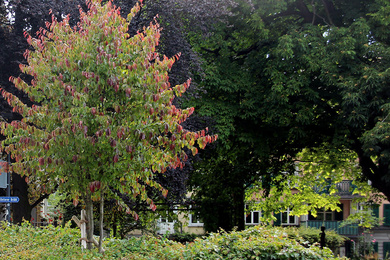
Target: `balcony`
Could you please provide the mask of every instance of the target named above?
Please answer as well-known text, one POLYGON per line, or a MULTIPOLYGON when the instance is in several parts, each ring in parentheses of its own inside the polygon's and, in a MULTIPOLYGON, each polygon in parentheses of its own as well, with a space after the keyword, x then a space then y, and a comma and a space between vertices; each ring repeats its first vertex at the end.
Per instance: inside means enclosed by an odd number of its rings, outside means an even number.
MULTIPOLYGON (((353 195, 353 191, 356 187, 357 186, 353 185, 351 180, 344 180, 336 184, 336 187, 337 191, 335 195, 338 195, 342 197, 353 197, 358 195, 353 195)), ((330 184, 323 187, 314 187, 315 191, 321 194, 326 193, 324 194, 329 194, 330 184)))
POLYGON ((341 227, 340 226, 340 225, 342 221, 332 221, 312 220, 314 221, 310 221, 302 222, 302 226, 312 227, 320 229, 322 227, 320 226, 325 226, 326 230, 335 230, 338 234, 348 236, 353 236, 358 235, 358 225, 356 224, 349 225, 341 227))

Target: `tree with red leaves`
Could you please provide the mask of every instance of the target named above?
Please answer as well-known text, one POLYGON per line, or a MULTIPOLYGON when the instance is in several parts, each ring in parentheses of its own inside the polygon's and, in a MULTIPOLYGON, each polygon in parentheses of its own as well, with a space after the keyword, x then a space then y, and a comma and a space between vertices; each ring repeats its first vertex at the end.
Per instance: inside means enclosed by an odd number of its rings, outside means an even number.
MULTIPOLYGON (((156 21, 131 38, 127 32, 131 20, 141 7, 138 3, 131 11, 126 20, 120 16, 120 11, 110 2, 102 6, 101 1, 90 0, 88 4, 88 12, 80 11, 80 21, 74 28, 69 25, 69 16, 59 22, 53 16, 52 23, 46 22, 47 29, 41 28, 35 39, 26 33, 27 42, 35 49, 24 53, 29 65, 20 65, 22 72, 31 76, 31 83, 19 77, 9 78, 16 87, 26 93, 31 101, 37 105, 28 106, 13 94, 1 88, 1 93, 15 112, 23 116, 22 121, 1 122, 1 132, 6 138, 2 143, 2 150, 10 154, 15 161, 12 166, 6 165, 10 170, 27 177, 26 181, 41 181, 41 192, 50 193, 57 184, 60 191, 69 193, 76 206, 81 199, 86 207, 88 223, 87 232, 88 247, 92 248, 93 222, 93 200, 100 201, 102 210, 104 197, 114 197, 127 212, 137 218, 137 213, 128 208, 112 190, 147 201, 153 211, 156 207, 154 203, 147 195, 145 185, 159 189, 165 197, 169 192, 152 178, 158 173, 164 173, 167 168, 180 168, 188 157, 182 148, 187 148, 195 155, 198 147, 203 148, 209 143, 214 141, 217 137, 207 135, 205 131, 194 132, 186 131, 181 125, 193 112, 194 108, 180 109, 172 104, 174 97, 185 92, 191 81, 171 87, 168 78, 168 72, 180 55, 176 55, 172 58, 162 57, 156 52, 160 36, 160 29, 156 21)), ((101 234, 103 217, 101 213, 101 234)))

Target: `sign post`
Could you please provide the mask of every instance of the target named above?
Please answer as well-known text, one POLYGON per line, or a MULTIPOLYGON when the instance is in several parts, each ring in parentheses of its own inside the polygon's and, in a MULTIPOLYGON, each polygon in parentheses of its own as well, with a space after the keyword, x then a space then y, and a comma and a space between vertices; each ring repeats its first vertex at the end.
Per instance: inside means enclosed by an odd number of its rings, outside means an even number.
MULTIPOLYGON (((9 197, 11 196, 11 175, 9 171, 8 170, 7 179, 7 187, 6 196, 9 197)), ((7 220, 10 225, 11 223, 11 208, 10 203, 7 203, 7 220)), ((10 153, 8 153, 7 159, 9 166, 10 164, 10 153)))
MULTIPOLYGON (((8 176, 7 172, 5 172, 5 171, 1 165, 0 166, 0 188, 2 189, 6 189, 7 187, 7 182, 8 184, 7 180, 8 180, 7 176, 8 176)), ((0 160, 0 162, 4 162, 6 161, 0 160)))
MULTIPOLYGON (((3 170, 1 166, 0 167, 0 188, 6 188, 6 197, 0 197, 0 203, 6 203, 6 221, 11 224, 11 208, 10 203, 18 203, 19 201, 19 197, 11 197, 11 176, 10 172, 6 173, 4 168, 3 170)), ((7 159, 9 166, 10 164, 10 154, 9 153, 7 159)))

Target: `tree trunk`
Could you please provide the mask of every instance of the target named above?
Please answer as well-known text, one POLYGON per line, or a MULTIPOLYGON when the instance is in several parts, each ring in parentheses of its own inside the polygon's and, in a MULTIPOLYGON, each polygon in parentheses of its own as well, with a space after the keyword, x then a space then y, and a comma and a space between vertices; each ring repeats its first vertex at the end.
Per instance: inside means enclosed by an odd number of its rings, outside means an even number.
POLYGON ((244 192, 244 188, 240 186, 241 187, 237 190, 236 194, 233 194, 233 199, 234 211, 233 222, 234 224, 237 228, 237 230, 244 230, 245 228, 245 217, 244 219, 245 211, 244 192))
POLYGON ((84 199, 86 210, 86 217, 87 223, 86 227, 87 239, 87 249, 92 249, 93 247, 93 241, 94 228, 93 209, 93 202, 91 198, 91 194, 88 192, 84 195, 84 199))
POLYGON ((103 187, 101 187, 100 204, 100 218, 99 222, 100 230, 99 249, 99 253, 103 253, 104 252, 102 247, 102 243, 104 235, 103 231, 104 215, 104 196, 103 187))
POLYGON ((116 214, 113 214, 113 221, 112 219, 113 223, 112 225, 113 233, 113 237, 116 238, 117 236, 117 221, 116 214))
POLYGON ((11 203, 13 212, 12 222, 15 224, 19 224, 22 223, 23 219, 30 221, 31 219, 31 210, 32 210, 31 206, 29 202, 28 191, 28 186, 24 178, 19 175, 20 174, 12 173, 12 190, 13 194, 11 195, 19 197, 19 202, 17 203, 11 203))

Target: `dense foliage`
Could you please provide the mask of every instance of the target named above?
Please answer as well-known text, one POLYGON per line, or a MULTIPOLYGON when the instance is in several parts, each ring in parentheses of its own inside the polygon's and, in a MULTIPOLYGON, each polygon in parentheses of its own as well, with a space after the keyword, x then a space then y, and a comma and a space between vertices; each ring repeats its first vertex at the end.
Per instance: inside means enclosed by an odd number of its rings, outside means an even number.
MULTIPOLYGON (((318 228, 304 227, 296 228, 290 227, 292 228, 286 228, 284 229, 290 238, 296 239, 303 244, 307 243, 312 244, 316 244, 314 243, 320 244, 320 240, 321 232, 318 228)), ((333 252, 337 252, 340 247, 344 245, 344 241, 348 238, 341 235, 337 234, 337 232, 333 230, 325 230, 326 237, 325 242, 325 246, 331 249, 333 252)))
POLYGON ((126 20, 120 16, 120 11, 110 2, 101 6, 101 1, 88 1, 88 12, 80 11, 80 20, 76 27, 69 26, 69 16, 58 22, 55 17, 37 32, 37 39, 25 33, 28 43, 34 48, 25 52, 28 64, 19 66, 28 77, 9 77, 17 88, 27 94, 34 105, 28 106, 11 93, 1 88, 1 93, 13 109, 24 117, 21 121, 1 122, 1 133, 8 138, 2 142, 2 150, 10 154, 15 161, 12 165, 4 164, 10 170, 26 177, 26 182, 37 180, 41 182, 41 192, 50 193, 58 186, 59 190, 70 195, 75 205, 81 200, 85 203, 89 228, 87 234, 90 242, 93 232, 93 200, 101 200, 100 216, 103 223, 103 204, 105 196, 117 199, 117 203, 138 219, 137 214, 124 203, 118 194, 127 194, 146 202, 153 211, 157 207, 148 196, 145 186, 156 188, 166 197, 168 191, 155 181, 154 175, 165 172, 167 168, 182 168, 188 156, 183 149, 187 149, 197 155, 197 147, 203 148, 217 138, 205 134, 205 130, 198 132, 186 131, 181 125, 193 112, 194 108, 178 109, 172 103, 175 95, 180 96, 189 87, 190 81, 171 88, 168 79, 168 72, 180 54, 172 58, 160 57, 156 50, 159 43, 160 29, 158 23, 152 23, 132 37, 127 32, 131 20, 140 9, 139 3, 132 9, 126 20))
MULTIPOLYGON (((232 221, 242 215, 244 195, 236 196, 258 181, 256 190, 265 190, 261 197, 276 199, 262 207, 263 211, 281 201, 281 192, 268 197, 271 187, 286 187, 286 195, 291 183, 288 179, 297 172, 306 178, 310 177, 322 187, 330 177, 335 184, 342 179, 348 163, 355 175, 346 176, 355 180, 357 184, 370 180, 375 191, 381 191, 390 199, 389 117, 389 57, 390 53, 388 28, 389 2, 380 0, 362 1, 311 1, 307 0, 281 1, 237 1, 238 5, 232 9, 232 15, 225 16, 223 22, 215 23, 214 30, 202 33, 201 29, 189 35, 194 48, 203 56, 205 73, 196 79, 204 89, 200 99, 192 100, 203 115, 214 116, 222 141, 215 151, 210 152, 210 160, 204 162, 198 169, 194 182, 200 204, 206 204, 208 200, 217 199, 228 205, 237 205, 236 216, 231 216, 232 221), (323 171, 321 177, 312 169, 320 164, 323 171), (358 159, 360 170, 352 166, 358 159), (303 168, 299 164, 303 161, 307 163, 303 168), (214 183, 212 187, 200 183, 214 183), (226 166, 222 170, 214 165, 226 166), (216 196, 212 189, 220 191, 216 196), (236 190, 235 194, 230 193, 232 189, 236 190), (303 148, 306 154, 301 154, 303 148), (300 160, 304 158, 312 161, 300 160)), ((305 181, 299 197, 303 200, 311 197, 302 193, 309 182, 305 181)), ((280 202, 279 211, 291 207, 291 203, 280 202)), ((321 202, 322 206, 333 209, 337 199, 330 203, 321 202)), ((208 214, 203 216, 205 220, 215 214, 210 206, 208 214)), ((307 203, 294 201, 293 210, 307 203)), ((240 228, 244 227, 242 222, 230 221, 240 228)), ((316 201, 310 201, 311 205, 315 206, 316 201)))
MULTIPOLYGON (((69 14, 69 26, 74 27, 79 20, 79 5, 87 11, 86 0, 73 1, 39 0, 12 1, 0 1, 0 87, 17 96, 21 101, 30 106, 32 105, 26 93, 15 88, 13 84, 8 80, 10 76, 18 77, 20 75, 19 64, 25 64, 23 53, 29 46, 24 36, 24 30, 32 35, 41 27, 45 27, 45 21, 50 21, 53 14, 59 22, 69 14)), ((160 43, 156 48, 159 52, 171 57, 181 52, 182 56, 173 66, 169 76, 169 82, 173 85, 179 84, 188 79, 190 72, 190 68, 198 67, 196 57, 184 37, 185 33, 178 11, 183 10, 188 12, 200 14, 198 7, 204 6, 208 7, 209 3, 199 3, 195 6, 189 1, 180 2, 180 7, 172 1, 165 1, 143 0, 145 4, 132 20, 129 29, 129 34, 133 35, 149 24, 157 14, 163 29, 160 43)), ((13 204, 13 223, 20 223, 23 219, 31 219, 31 209, 50 195, 38 189, 33 181, 26 183, 25 178, 20 176, 17 172, 12 172, 13 194, 21 199, 18 204, 13 204)), ((182 203, 186 193, 185 184, 191 167, 185 167, 184 170, 178 169, 168 169, 165 175, 155 176, 155 180, 169 191, 167 198, 150 196, 156 203, 159 199, 171 206, 175 204, 182 203)), ((0 120, 9 122, 22 119, 21 115, 11 109, 6 100, 0 97, 0 120)), ((113 0, 114 4, 122 9, 120 14, 124 17, 138 1, 134 0, 113 0)), ((193 116, 181 125, 186 129, 193 131, 197 131, 205 128, 204 124, 200 124, 193 116)), ((138 207, 134 203, 128 206, 144 209, 147 205, 138 207)), ((225 8, 212 11, 220 14, 225 8)), ((211 18, 206 12, 204 16, 211 18)), ((0 133, 0 139, 5 138, 0 133)), ((205 11, 205 7, 200 8, 205 11)), ((174 102, 176 105, 177 97, 174 102)))
POLYGON ((26 223, 21 226, 9 226, 3 225, 0 229, 0 235, 2 239, 0 243, 0 258, 5 259, 121 259, 165 259, 169 260, 176 259, 255 259, 336 259, 328 248, 320 249, 318 245, 300 244, 305 240, 295 237, 290 239, 284 228, 267 228, 258 226, 241 232, 233 232, 229 233, 223 232, 211 234, 207 238, 197 239, 193 242, 185 245, 163 238, 150 237, 146 236, 139 238, 133 237, 125 240, 111 239, 106 239, 103 246, 106 250, 104 255, 99 254, 95 251, 82 251, 78 244, 79 235, 77 231, 66 226, 62 228, 50 226, 41 229, 33 227, 26 223))

